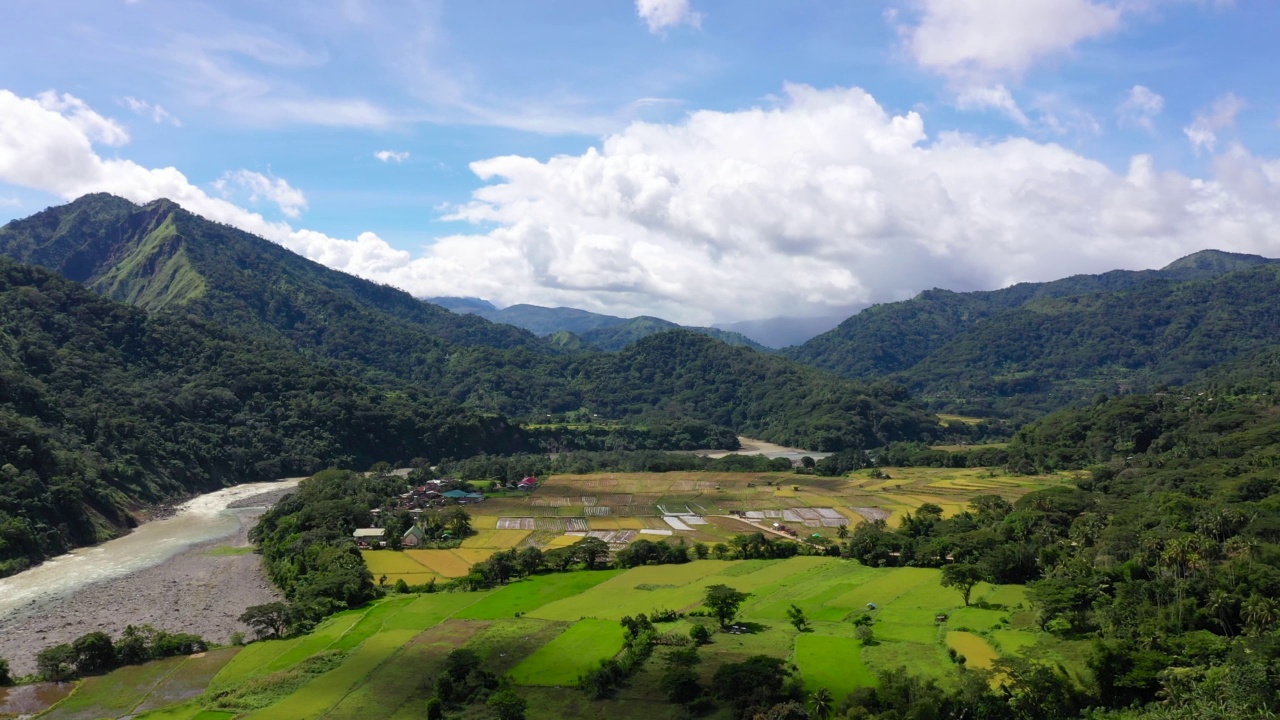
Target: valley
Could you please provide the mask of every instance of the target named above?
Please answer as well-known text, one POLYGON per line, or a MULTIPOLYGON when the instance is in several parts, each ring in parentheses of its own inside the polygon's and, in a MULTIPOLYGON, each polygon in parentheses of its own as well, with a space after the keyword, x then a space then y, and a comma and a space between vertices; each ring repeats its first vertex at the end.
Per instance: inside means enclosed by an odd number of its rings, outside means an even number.
POLYGON ((1267 258, 1206 250, 1154 271, 1119 271, 969 294, 937 290, 863 310, 829 332, 775 354, 720 333, 640 317, 626 322, 563 308, 515 307, 533 331, 458 313, 305 260, 272 243, 158 200, 144 205, 94 194, 0 229, 0 533, 0 680, 20 680, 0 710, 54 718, 705 717, 725 720, 979 716, 999 720, 1090 717, 1094 720, 1210 719, 1226 682, 1237 717, 1269 706, 1280 620, 1280 486, 1273 474, 1280 454, 1277 265, 1267 258), (195 496, 172 517, 143 522, 157 506, 195 496), (230 500, 272 490, 257 508, 230 500))

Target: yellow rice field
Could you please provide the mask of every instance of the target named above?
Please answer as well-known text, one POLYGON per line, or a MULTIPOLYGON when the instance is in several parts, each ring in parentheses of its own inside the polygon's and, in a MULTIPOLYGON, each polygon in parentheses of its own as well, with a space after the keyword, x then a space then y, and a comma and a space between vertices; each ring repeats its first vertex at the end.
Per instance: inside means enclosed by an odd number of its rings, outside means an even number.
POLYGON ((470 564, 452 551, 444 550, 429 549, 427 550, 407 550, 403 553, 430 570, 435 572, 444 577, 451 578, 461 577, 467 575, 470 569, 470 564))

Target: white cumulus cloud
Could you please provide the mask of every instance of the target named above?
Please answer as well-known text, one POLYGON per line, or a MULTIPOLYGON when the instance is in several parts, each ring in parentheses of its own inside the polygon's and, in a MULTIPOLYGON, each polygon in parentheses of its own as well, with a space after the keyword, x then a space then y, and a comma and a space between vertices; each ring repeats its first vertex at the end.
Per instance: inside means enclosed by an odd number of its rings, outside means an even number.
POLYGON ((696 27, 700 24, 701 16, 692 10, 688 0, 636 0, 636 7, 639 17, 645 21, 650 31, 656 33, 666 28, 686 24, 696 27))
POLYGON ((1140 85, 1134 85, 1129 91, 1117 110, 1122 124, 1140 127, 1149 131, 1154 128, 1154 118, 1163 113, 1164 103, 1164 98, 1147 87, 1140 85))
POLYGON ((376 152, 374 155, 377 159, 385 163, 393 162, 398 164, 404 162, 410 157, 410 153, 406 151, 381 150, 376 152))
POLYGON ((916 12, 915 22, 909 22, 901 27, 907 50, 921 67, 955 77, 1021 76, 1034 62, 1066 52, 1082 41, 1107 35, 1121 27, 1122 9, 1092 0, 907 0, 907 6, 916 12))
MULTIPOLYGON (((141 204, 165 197, 204 217, 231 225, 278 243, 304 256, 365 277, 389 268, 405 266, 411 259, 410 254, 393 248, 371 233, 364 233, 355 241, 333 238, 317 231, 293 229, 288 223, 271 221, 226 199, 209 195, 175 168, 147 168, 128 160, 102 158, 92 146, 112 122, 85 122, 86 104, 69 95, 58 103, 66 110, 52 109, 41 99, 24 98, 6 90, 0 90, 0 181, 50 193, 69 200, 91 192, 108 192, 141 204)), ((291 193, 287 183, 263 176, 264 183, 236 172, 224 180, 229 183, 246 179, 251 188, 258 186, 262 197, 298 210, 305 206, 305 198, 291 193)))
POLYGON ((41 108, 58 114, 77 129, 90 141, 111 146, 121 146, 129 143, 129 135, 122 125, 95 112, 82 100, 69 94, 59 94, 53 91, 44 91, 37 96, 37 103, 41 108))
POLYGON ((349 241, 271 221, 222 197, 212 197, 174 168, 149 169, 128 160, 102 158, 72 108, 62 112, 0 90, 0 180, 69 198, 102 190, 142 202, 165 196, 202 215, 253 232, 321 263, 422 295, 471 295, 497 302, 573 306, 619 314, 653 314, 695 324, 785 315, 816 315, 909 296, 927 287, 978 289, 1122 267, 1155 267, 1205 247, 1280 256, 1280 161, 1256 157, 1235 143, 1214 158, 1208 178, 1159 169, 1150 156, 1134 156, 1123 173, 1056 144, 1016 138, 993 142, 955 133, 928 133, 918 113, 893 115, 861 89, 789 87, 777 106, 729 112, 698 111, 676 124, 635 123, 582 153, 542 159, 506 155, 476 162, 471 168, 488 183, 450 217, 476 223, 475 232, 437 239, 417 255, 393 248, 370 232, 349 241))
POLYGON ((1212 151, 1216 149, 1219 131, 1233 126, 1237 115, 1247 106, 1244 100, 1232 93, 1226 93, 1215 100, 1211 107, 1197 115, 1189 126, 1184 128, 1184 132, 1196 151, 1207 150, 1212 151))

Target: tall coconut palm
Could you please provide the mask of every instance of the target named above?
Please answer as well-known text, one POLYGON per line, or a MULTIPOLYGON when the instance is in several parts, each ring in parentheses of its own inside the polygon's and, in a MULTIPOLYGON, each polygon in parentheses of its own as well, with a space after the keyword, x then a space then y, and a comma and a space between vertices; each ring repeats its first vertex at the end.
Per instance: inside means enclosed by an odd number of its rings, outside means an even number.
POLYGON ((1226 591, 1219 588, 1214 590, 1207 599, 1206 610, 1212 614, 1217 620, 1227 636, 1230 637, 1232 633, 1230 625, 1227 620, 1228 613, 1230 612, 1231 600, 1230 596, 1226 591))
POLYGON ((827 718, 834 709, 834 700, 829 690, 825 688, 819 688, 810 695, 810 703, 813 709, 814 715, 819 718, 827 718))
POLYGON ((839 540, 843 541, 848 539, 849 535, 848 525, 839 525, 836 531, 836 535, 839 540))
POLYGON ((1242 615, 1248 627, 1250 634, 1257 635, 1265 631, 1275 624, 1277 615, 1275 603, 1270 599, 1254 594, 1242 606, 1242 615))

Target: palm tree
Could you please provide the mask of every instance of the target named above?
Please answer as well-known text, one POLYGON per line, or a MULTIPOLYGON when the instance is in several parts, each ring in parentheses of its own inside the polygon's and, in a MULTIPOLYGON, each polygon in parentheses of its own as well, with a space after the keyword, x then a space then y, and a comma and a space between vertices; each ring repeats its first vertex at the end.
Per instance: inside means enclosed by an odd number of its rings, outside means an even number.
POLYGON ((839 525, 836 531, 836 535, 839 540, 843 541, 848 539, 849 535, 848 525, 839 525))
POLYGON ((1242 614, 1251 634, 1258 635, 1276 623, 1276 607, 1274 602, 1267 598, 1254 594, 1242 605, 1242 614))
POLYGON ((834 709, 834 700, 829 690, 825 688, 820 688, 811 694, 810 701, 814 714, 819 718, 827 718, 834 709))
POLYGON ((1227 636, 1231 637, 1231 630, 1226 618, 1231 600, 1230 596, 1226 591, 1219 588, 1214 590, 1209 596, 1207 602, 1206 609, 1215 616, 1227 636))

